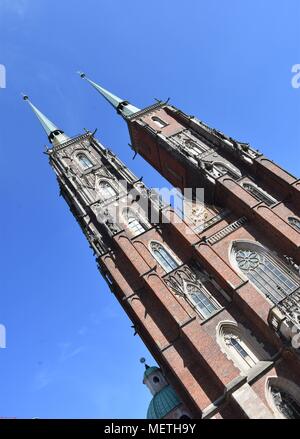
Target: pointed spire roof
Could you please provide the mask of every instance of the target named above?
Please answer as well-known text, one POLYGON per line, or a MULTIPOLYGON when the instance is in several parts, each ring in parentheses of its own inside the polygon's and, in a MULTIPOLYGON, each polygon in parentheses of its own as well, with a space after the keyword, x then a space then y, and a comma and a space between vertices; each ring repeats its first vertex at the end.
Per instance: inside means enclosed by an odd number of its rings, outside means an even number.
POLYGON ((27 95, 23 95, 23 99, 28 102, 28 103, 39 120, 47 135, 48 136, 54 131, 59 130, 59 128, 52 122, 39 110, 34 106, 27 95))
POLYGON ((81 78, 86 80, 88 82, 107 100, 117 111, 119 113, 126 117, 126 116, 130 116, 135 113, 139 111, 140 111, 140 109, 132 105, 127 101, 113 94, 90 79, 86 77, 85 73, 79 72, 81 78))
POLYGON ((30 106, 40 122, 47 135, 50 142, 53 143, 60 143, 68 139, 68 136, 65 135, 63 131, 59 128, 42 113, 38 108, 34 106, 27 95, 23 94, 22 93, 23 98, 30 106))

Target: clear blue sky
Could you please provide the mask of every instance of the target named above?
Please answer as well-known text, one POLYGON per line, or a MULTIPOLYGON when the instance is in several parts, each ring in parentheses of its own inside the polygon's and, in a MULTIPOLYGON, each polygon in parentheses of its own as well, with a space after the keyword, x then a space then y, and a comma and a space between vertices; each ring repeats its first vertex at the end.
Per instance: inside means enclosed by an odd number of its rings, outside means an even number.
POLYGON ((247 141, 296 175, 300 175, 299 152, 300 130, 299 126, 300 90, 291 87, 291 66, 300 62, 299 26, 300 2, 272 0, 142 0, 84 0, 0 0, 0 61, 7 69, 7 89, 0 89, 1 206, 0 229, 1 254, 0 321, 7 327, 7 349, 0 349, 0 416, 30 417, 105 418, 144 418, 151 395, 142 383, 142 368, 138 359, 144 355, 151 364, 151 358, 138 336, 134 337, 130 322, 100 277, 90 250, 79 228, 62 198, 58 197, 58 187, 43 151, 48 139, 20 96, 21 91, 28 93, 35 104, 70 135, 80 134, 84 127, 92 130, 98 126, 98 138, 120 156, 150 186, 161 185, 162 179, 140 158, 132 159, 132 152, 127 146, 129 138, 125 124, 96 92, 74 73, 80 69, 107 88, 141 108, 152 103, 154 98, 171 98, 171 103, 240 140, 247 141))

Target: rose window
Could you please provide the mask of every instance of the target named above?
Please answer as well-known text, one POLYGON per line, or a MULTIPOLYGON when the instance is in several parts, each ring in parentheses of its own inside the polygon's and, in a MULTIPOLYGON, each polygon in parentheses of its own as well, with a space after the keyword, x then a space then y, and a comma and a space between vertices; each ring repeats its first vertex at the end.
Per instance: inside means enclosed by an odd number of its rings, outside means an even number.
POLYGON ((253 270, 258 267, 258 266, 260 262, 259 256, 256 252, 249 250, 239 250, 236 255, 236 260, 240 269, 244 271, 248 271, 253 270))

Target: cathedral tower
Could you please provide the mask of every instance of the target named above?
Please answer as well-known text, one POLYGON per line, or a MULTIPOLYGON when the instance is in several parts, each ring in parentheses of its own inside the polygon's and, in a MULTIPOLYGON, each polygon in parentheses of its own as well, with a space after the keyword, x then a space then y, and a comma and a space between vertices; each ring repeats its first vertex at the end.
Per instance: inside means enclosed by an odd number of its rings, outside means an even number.
MULTIPOLYGON (((159 196, 153 191, 148 189, 110 150, 105 148, 89 131, 76 137, 69 137, 32 104, 27 95, 23 98, 29 104, 47 134, 50 146, 46 151, 50 164, 56 175, 61 194, 64 198, 86 237, 95 255, 98 267, 108 286, 132 321, 135 329, 164 370, 164 379, 168 381, 168 387, 155 399, 176 401, 176 410, 169 415, 173 418, 175 411, 179 418, 183 413, 179 406, 184 409, 184 414, 191 417, 200 417, 199 408, 184 386, 172 374, 181 374, 179 359, 177 368, 173 366, 174 354, 169 347, 172 340, 180 337, 180 327, 193 320, 191 307, 182 300, 178 300, 162 278, 174 268, 180 265, 179 258, 186 259, 185 253, 176 255, 171 251, 172 243, 168 231, 162 228, 162 219, 168 212, 173 213, 169 206, 164 204, 159 196), (169 383, 173 383, 178 389, 178 394, 172 389, 169 383), (162 353, 168 348, 168 356, 162 353), (183 398, 188 403, 182 403, 183 398)), ((163 417, 167 419, 169 412, 164 412, 163 417)), ((157 417, 163 414, 155 411, 157 417)), ((194 349, 192 345, 187 350, 194 349)))
MULTIPOLYGON (((182 400, 188 407, 192 416, 204 418, 300 418, 299 336, 300 324, 300 207, 300 181, 246 143, 238 141, 208 126, 193 116, 187 115, 167 102, 158 102, 144 109, 139 109, 101 87, 81 74, 117 111, 128 125, 133 150, 138 153, 175 186, 181 189, 191 188, 194 199, 197 188, 204 188, 204 200, 203 221, 198 221, 197 199, 191 200, 196 204, 181 221, 177 221, 176 214, 170 210, 170 222, 154 228, 162 238, 153 240, 150 233, 144 235, 151 254, 158 263, 147 275, 157 300, 154 314, 157 326, 153 332, 151 342, 143 338, 182 400), (157 329, 167 340, 158 342, 157 329), (164 327, 167 315, 160 313, 164 309, 168 314, 168 324, 164 327), (157 348, 150 349, 154 339, 157 348)), ((136 238, 132 245, 139 251, 143 248, 136 238)), ((141 302, 147 306, 140 295, 141 302)))

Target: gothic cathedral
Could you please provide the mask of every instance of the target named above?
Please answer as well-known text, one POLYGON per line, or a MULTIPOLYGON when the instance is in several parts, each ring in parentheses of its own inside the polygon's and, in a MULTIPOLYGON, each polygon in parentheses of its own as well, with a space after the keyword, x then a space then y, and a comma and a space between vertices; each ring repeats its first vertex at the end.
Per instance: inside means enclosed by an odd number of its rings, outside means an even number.
POLYGON ((51 146, 47 151, 50 163, 56 175, 60 190, 94 252, 99 270, 113 293, 133 323, 137 332, 159 365, 145 368, 144 381, 153 395, 147 414, 148 419, 246 419, 300 418, 300 385, 299 366, 300 336, 300 181, 247 144, 234 139, 190 116, 166 102, 159 101, 143 110, 112 94, 89 79, 82 72, 81 77, 92 85, 116 110, 128 125, 132 149, 139 154, 176 188, 191 190, 181 215, 132 173, 110 150, 105 148, 89 130, 77 137, 69 137, 43 114, 24 96, 46 131, 51 146), (204 188, 202 201, 197 198, 197 188, 204 188))

